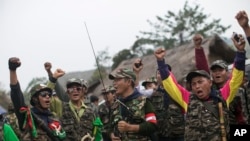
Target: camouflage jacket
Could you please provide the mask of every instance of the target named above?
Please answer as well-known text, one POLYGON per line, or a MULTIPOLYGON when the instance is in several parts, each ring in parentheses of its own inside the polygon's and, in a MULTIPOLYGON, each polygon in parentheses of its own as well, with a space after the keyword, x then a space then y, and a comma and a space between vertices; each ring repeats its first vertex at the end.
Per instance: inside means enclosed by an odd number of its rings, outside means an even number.
POLYGON ((219 94, 219 98, 211 98, 211 100, 207 101, 202 101, 197 98, 194 94, 190 94, 190 102, 188 106, 188 109, 186 117, 185 136, 185 140, 190 141, 194 141, 192 140, 199 141, 219 141, 222 139, 221 134, 221 125, 219 120, 218 107, 218 103, 219 99, 223 101, 223 105, 224 119, 225 123, 224 125, 226 130, 226 134, 229 135, 229 125, 227 121, 229 120, 227 107, 226 106, 225 102, 221 97, 219 94), (208 108, 208 106, 205 106, 204 102, 208 102, 207 103, 211 108, 208 108), (212 107, 215 111, 216 112, 212 112, 212 110, 210 110, 212 107), (214 114, 217 113, 216 115, 214 114))
POLYGON ((78 122, 68 103, 63 102, 63 109, 62 116, 60 120, 64 129, 66 133, 66 137, 65 141, 81 141, 82 137, 83 137, 89 133, 92 137, 93 127, 93 123, 95 116, 93 112, 90 108, 86 108, 83 115, 80 118, 80 122, 78 122))
POLYGON ((158 88, 157 90, 153 92, 152 96, 150 98, 151 102, 155 109, 156 113, 158 130, 157 131, 161 137, 170 137, 172 138, 177 137, 183 137, 184 135, 184 130, 185 124, 184 119, 184 115, 182 112, 182 108, 174 101, 170 98, 164 89, 158 88))
POLYGON ((229 119, 230 124, 247 124, 247 118, 248 120, 247 114, 248 116, 247 112, 246 105, 245 89, 243 88, 239 88, 237 93, 235 97, 231 103, 229 105, 229 117, 230 121, 229 119))
POLYGON ((99 105, 98 110, 98 114, 103 124, 103 128, 102 132, 105 133, 109 132, 108 131, 109 126, 110 122, 110 109, 111 107, 105 103, 101 103, 103 104, 99 105))
MULTIPOLYGON (((140 96, 136 98, 129 101, 127 101, 122 104, 120 102, 116 101, 115 102, 111 107, 111 126, 110 130, 115 133, 117 129, 117 123, 121 120, 123 120, 131 124, 139 124, 145 122, 145 111, 146 97, 142 96, 140 96)), ((120 137, 122 141, 147 141, 148 139, 148 137, 147 136, 136 133, 131 132, 128 132, 120 134, 120 137)))

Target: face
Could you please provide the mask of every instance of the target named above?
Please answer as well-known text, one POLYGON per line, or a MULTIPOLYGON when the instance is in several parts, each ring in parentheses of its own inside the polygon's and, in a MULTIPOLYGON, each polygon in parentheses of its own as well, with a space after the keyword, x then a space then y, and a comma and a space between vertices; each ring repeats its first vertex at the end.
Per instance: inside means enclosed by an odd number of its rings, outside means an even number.
POLYGON ((219 67, 215 67, 212 71, 211 69, 211 75, 213 79, 213 82, 216 84, 223 84, 227 81, 228 77, 228 71, 225 69, 219 67))
POLYGON ((206 78, 206 77, 201 76, 198 76, 194 77, 191 81, 191 88, 193 93, 200 99, 207 99, 209 96, 211 91, 212 81, 206 78))
POLYGON ((114 99, 114 94, 111 93, 111 92, 107 92, 103 94, 104 100, 108 102, 112 102, 114 99))
POLYGON ((77 101, 82 100, 83 96, 83 93, 85 88, 78 84, 72 84, 74 85, 70 85, 67 89, 67 92, 69 96, 69 99, 72 101, 77 101))
POLYGON ((123 94, 125 94, 128 90, 128 89, 131 85, 131 81, 132 81, 131 79, 123 78, 115 78, 113 81, 113 86, 115 87, 117 96, 123 96, 123 94))
POLYGON ((40 105, 43 109, 48 109, 50 106, 50 102, 52 94, 51 92, 47 91, 42 91, 38 93, 38 98, 40 105))
POLYGON ((154 83, 148 82, 150 83, 146 83, 145 89, 155 89, 156 88, 156 84, 154 83))

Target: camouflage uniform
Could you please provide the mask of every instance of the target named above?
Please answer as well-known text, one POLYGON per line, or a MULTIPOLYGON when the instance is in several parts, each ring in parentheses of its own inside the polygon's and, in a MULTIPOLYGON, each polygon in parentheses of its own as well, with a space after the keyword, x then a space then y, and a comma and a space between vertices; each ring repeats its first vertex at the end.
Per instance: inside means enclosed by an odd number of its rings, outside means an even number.
POLYGON ((250 124, 250 88, 248 85, 247 88, 241 90, 241 94, 242 93, 244 97, 242 101, 243 105, 244 112, 245 110, 246 112, 245 111, 247 118, 247 123, 250 124))
MULTIPOLYGON (((132 100, 125 103, 124 103, 130 110, 129 112, 128 109, 118 102, 116 101, 111 107, 111 122, 112 120, 111 126, 111 130, 115 130, 116 128, 117 125, 116 125, 118 121, 123 120, 131 124, 140 124, 146 120, 144 120, 145 116, 145 111, 146 97, 142 96, 132 100)), ((121 137, 122 141, 147 141, 150 139, 146 136, 140 135, 138 133, 134 133, 126 132, 128 133, 121 134, 121 137)), ((114 132, 115 133, 117 131, 114 131, 114 132)))
POLYGON ((154 107, 156 112, 157 121, 158 128, 157 133, 159 137, 169 138, 173 139, 178 138, 183 138, 184 141, 184 128, 185 124, 184 119, 184 115, 182 112, 182 108, 174 101, 169 97, 165 90, 159 87, 152 95, 150 98, 151 102, 154 107))
POLYGON ((31 98, 30 103, 33 107, 31 109, 24 104, 22 100, 21 102, 19 98, 24 96, 21 92, 19 83, 16 84, 18 85, 11 85, 11 94, 12 102, 14 106, 19 124, 19 127, 23 127, 24 122, 25 123, 24 118, 25 114, 19 111, 21 108, 25 108, 27 113, 26 114, 28 114, 29 110, 31 115, 32 113, 33 120, 35 125, 31 126, 36 126, 37 136, 32 135, 32 129, 30 126, 26 126, 23 128, 21 128, 22 133, 21 131, 20 139, 23 141, 51 141, 60 140, 57 135, 53 134, 54 130, 49 127, 50 124, 55 122, 59 123, 59 121, 53 117, 53 114, 48 111, 41 111, 35 106, 39 103, 36 101, 38 103, 35 103, 32 99, 32 97, 37 96, 38 93, 42 91, 46 91, 51 93, 52 95, 52 90, 44 85, 42 84, 38 84, 33 87, 30 91, 31 98), (48 135, 48 131, 52 135, 50 136, 48 135))
POLYGON ((14 112, 14 107, 12 103, 10 103, 8 107, 8 113, 5 118, 6 118, 6 119, 14 131, 19 138, 21 135, 21 134, 18 124, 18 120, 14 112))
MULTIPOLYGON (((188 106, 188 109, 186 117, 185 136, 185 140, 190 141, 194 141, 192 140, 199 141, 218 141, 222 140, 221 134, 217 134, 222 132, 221 131, 221 125, 219 121, 218 106, 218 100, 223 98, 219 95, 217 95, 221 98, 215 98, 210 101, 203 101, 208 103, 207 105, 211 106, 213 109, 217 110, 217 115, 206 107, 203 102, 198 99, 194 94, 190 94, 190 102, 188 106), (214 127, 212 128, 206 128, 208 127, 214 127)), ((225 123, 224 125, 226 130, 226 134, 229 135, 229 126, 228 122, 229 118, 228 111, 224 100, 221 101, 223 101, 223 105, 224 119, 225 123)))
POLYGON ((101 103, 103 104, 99 105, 98 112, 100 118, 104 126, 103 127, 102 131, 103 139, 106 140, 111 140, 109 136, 108 130, 110 125, 110 118, 109 120, 110 116, 110 105, 107 105, 107 103, 101 103))
POLYGON ((60 119, 60 120, 65 131, 67 136, 65 140, 66 141, 72 141, 72 140, 76 141, 80 141, 83 136, 87 135, 88 132, 91 136, 92 135, 93 129, 93 125, 92 123, 95 117, 93 112, 90 108, 86 107, 86 108, 83 115, 80 117, 80 121, 78 121, 74 115, 74 114, 71 109, 69 103, 63 103, 63 109, 62 116, 60 119))
POLYGON ((235 97, 231 103, 230 102, 229 109, 229 118, 230 124, 247 124, 247 118, 248 120, 246 106, 246 101, 244 95, 245 97, 245 89, 243 88, 239 88, 237 93, 235 97))

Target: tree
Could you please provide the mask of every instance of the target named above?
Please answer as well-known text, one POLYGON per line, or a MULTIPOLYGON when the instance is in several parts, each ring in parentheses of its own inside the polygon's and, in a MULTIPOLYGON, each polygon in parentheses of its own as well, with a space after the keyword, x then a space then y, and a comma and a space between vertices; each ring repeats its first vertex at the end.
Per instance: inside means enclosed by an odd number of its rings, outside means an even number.
POLYGON ((113 64, 111 68, 112 70, 119 66, 119 64, 123 61, 127 59, 130 59, 136 57, 136 55, 132 53, 129 49, 124 49, 122 50, 115 55, 112 60, 113 60, 113 64))
POLYGON ((146 32, 144 31, 140 32, 142 35, 142 37, 137 36, 137 39, 133 45, 132 48, 133 51, 139 53, 145 48, 145 45, 150 45, 154 47, 163 46, 166 48, 171 48, 178 45, 181 45, 191 40, 192 36, 196 33, 200 33, 205 37, 209 36, 215 33, 219 34, 223 33, 232 26, 226 26, 220 25, 221 19, 214 19, 210 22, 208 22, 210 15, 204 14, 203 12, 203 8, 200 8, 200 5, 196 4, 192 7, 188 5, 188 1, 186 1, 183 8, 176 13, 167 10, 167 14, 162 17, 158 16, 155 18, 159 21, 155 23, 148 20, 148 23, 152 26, 155 31, 153 32, 146 32))
POLYGON ((97 56, 96 57, 96 65, 95 63, 96 69, 93 74, 90 80, 89 79, 89 83, 96 82, 94 81, 101 79, 99 78, 104 78, 107 74, 107 69, 111 67, 110 66, 109 64, 111 60, 111 56, 109 56, 108 49, 107 47, 105 50, 98 52, 97 56))

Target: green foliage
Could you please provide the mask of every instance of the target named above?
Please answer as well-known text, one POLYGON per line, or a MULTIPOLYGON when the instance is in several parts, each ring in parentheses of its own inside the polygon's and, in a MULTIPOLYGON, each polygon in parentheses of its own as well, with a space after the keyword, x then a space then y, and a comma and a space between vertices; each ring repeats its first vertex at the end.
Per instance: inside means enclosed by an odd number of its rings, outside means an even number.
POLYGON ((203 8, 200 8, 200 5, 196 5, 190 6, 188 5, 188 1, 186 1, 183 8, 176 13, 167 10, 167 14, 163 16, 156 16, 157 22, 155 23, 148 20, 148 22, 153 28, 155 32, 151 32, 141 31, 142 37, 137 37, 137 39, 133 45, 132 50, 136 53, 145 55, 147 51, 145 51, 145 45, 150 45, 154 47, 163 46, 167 49, 167 48, 171 48, 178 45, 181 45, 191 40, 191 39, 195 33, 199 33, 206 37, 216 33, 217 34, 223 33, 232 26, 226 26, 220 25, 220 19, 214 19, 210 22, 208 22, 210 15, 204 14, 203 12, 203 8))
POLYGON ((95 80, 104 79, 102 78, 106 77, 107 73, 106 68, 107 68, 110 66, 108 65, 111 59, 111 57, 108 52, 108 48, 105 49, 105 50, 98 52, 97 56, 96 57, 96 69, 91 77, 91 79, 89 81, 90 85, 93 82, 97 81, 95 80))
POLYGON ((129 49, 124 49, 122 50, 115 55, 112 60, 113 60, 113 64, 111 68, 112 70, 119 66, 119 64, 123 61, 127 59, 132 59, 130 58, 136 57, 136 55, 132 53, 129 49))

